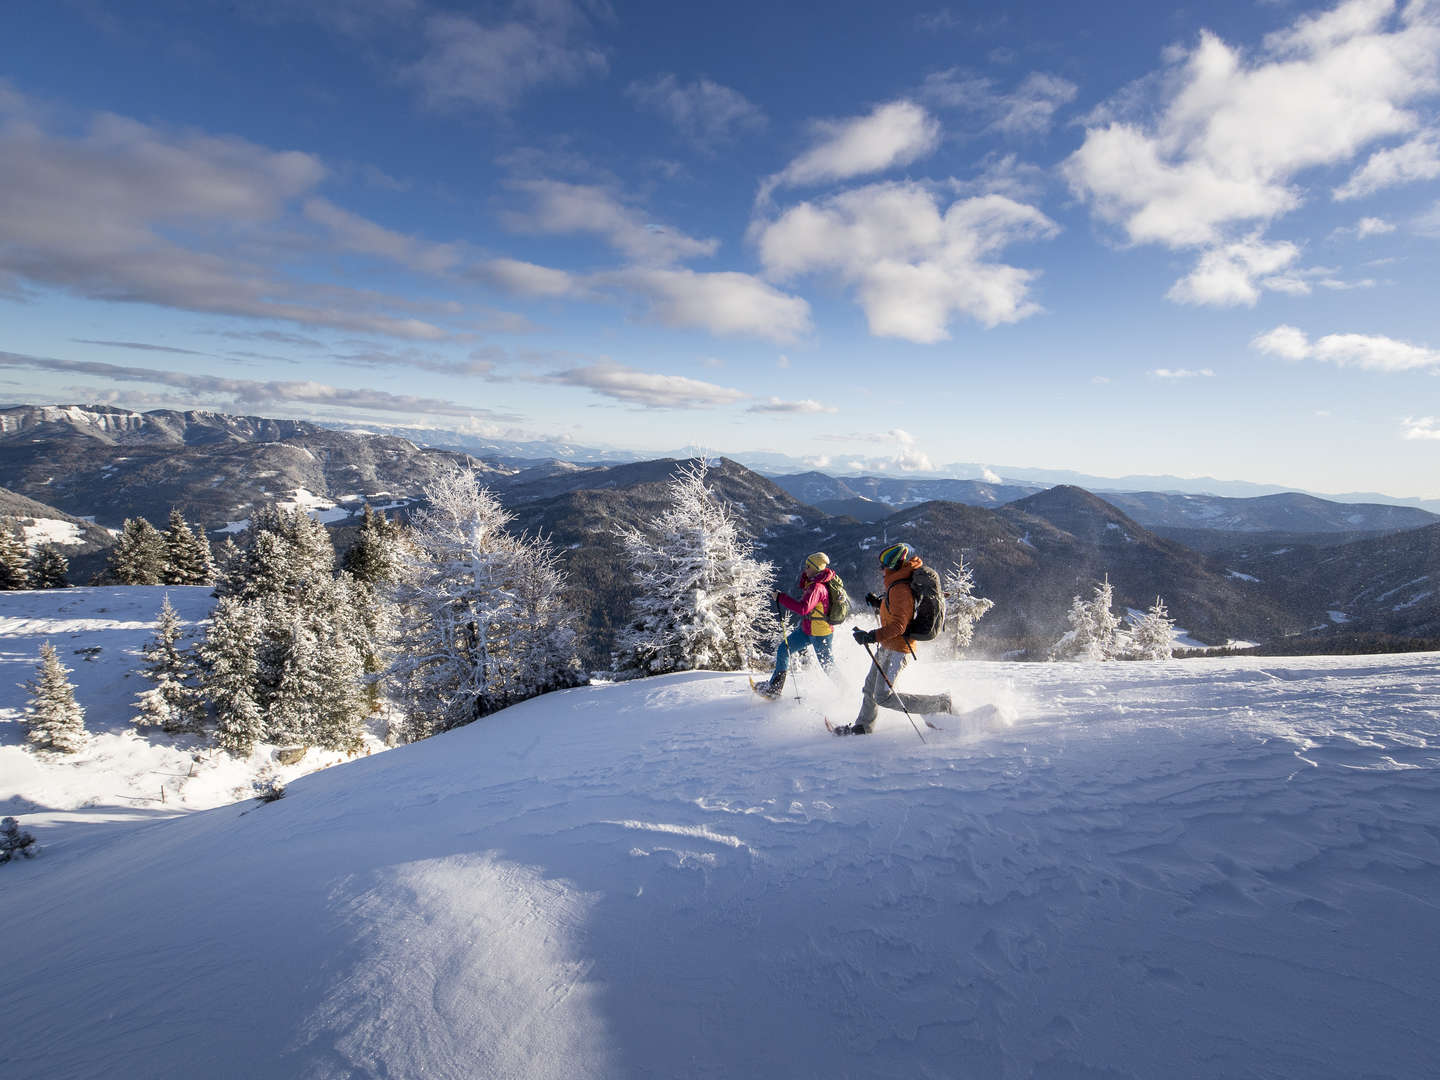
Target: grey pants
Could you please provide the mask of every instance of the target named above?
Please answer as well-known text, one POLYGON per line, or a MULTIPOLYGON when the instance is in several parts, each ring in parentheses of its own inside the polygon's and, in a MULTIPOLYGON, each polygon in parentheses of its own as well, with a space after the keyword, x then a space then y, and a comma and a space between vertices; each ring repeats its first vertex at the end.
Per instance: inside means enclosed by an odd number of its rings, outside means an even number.
POLYGON ((879 666, 872 662, 863 686, 861 708, 855 724, 869 728, 873 726, 879 706, 895 710, 907 710, 913 715, 948 712, 951 707, 951 697, 948 693, 923 695, 892 692, 885 678, 893 685, 908 662, 908 654, 880 648, 875 650, 879 666))

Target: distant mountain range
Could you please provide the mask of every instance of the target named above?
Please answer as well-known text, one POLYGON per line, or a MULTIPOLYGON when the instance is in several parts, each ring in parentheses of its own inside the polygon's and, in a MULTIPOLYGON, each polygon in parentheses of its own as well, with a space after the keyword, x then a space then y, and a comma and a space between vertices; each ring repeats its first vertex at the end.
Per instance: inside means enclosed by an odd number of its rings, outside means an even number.
MULTIPOLYGON (((1440 517, 1419 508, 1333 502, 1294 492, 1245 498, 1144 491, 1100 495, 1078 487, 935 477, 836 477, 814 471, 768 478, 731 459, 720 459, 711 470, 710 483, 754 535, 761 555, 776 564, 780 588, 788 587, 807 553, 825 549, 857 599, 875 585, 874 553, 889 540, 905 539, 942 572, 962 558, 975 569, 979 591, 998 604, 980 625, 979 646, 992 653, 1041 648, 1059 634, 1070 600, 1109 575, 1118 605, 1141 609, 1161 595, 1180 624, 1203 641, 1272 640, 1322 629, 1430 636, 1440 631, 1440 517)), ((460 449, 428 448, 400 435, 338 430, 310 423, 213 413, 28 406, 0 410, 0 482, 16 494, 0 501, 0 515, 74 522, 99 559, 109 535, 81 518, 111 527, 140 514, 162 527, 172 505, 213 531, 236 528, 264 501, 303 506, 328 524, 343 526, 366 500, 391 509, 414 504, 442 461, 467 459, 515 516, 515 528, 547 534, 562 552, 576 608, 584 613, 587 662, 605 667, 615 629, 626 616, 633 589, 620 553, 616 525, 643 523, 661 509, 676 460, 607 463, 574 459, 490 456, 483 461, 460 449)))

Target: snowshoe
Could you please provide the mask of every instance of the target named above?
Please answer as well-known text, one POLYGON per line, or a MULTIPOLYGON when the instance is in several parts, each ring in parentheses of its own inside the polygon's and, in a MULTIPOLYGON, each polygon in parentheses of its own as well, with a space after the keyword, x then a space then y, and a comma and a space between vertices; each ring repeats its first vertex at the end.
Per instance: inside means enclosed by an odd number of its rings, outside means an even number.
POLYGON ((861 735, 871 733, 872 728, 858 724, 845 724, 831 727, 832 733, 836 735, 861 735))

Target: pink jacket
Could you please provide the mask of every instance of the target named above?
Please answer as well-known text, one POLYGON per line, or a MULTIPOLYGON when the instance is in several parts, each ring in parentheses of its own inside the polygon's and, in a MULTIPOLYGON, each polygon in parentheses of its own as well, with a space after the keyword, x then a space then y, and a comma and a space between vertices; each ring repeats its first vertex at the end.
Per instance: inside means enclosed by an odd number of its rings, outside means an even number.
POLYGON ((808 572, 802 576, 796 590, 802 594, 798 601, 781 593, 777 599, 783 607, 803 617, 801 627, 805 633, 815 636, 829 636, 834 630, 824 617, 828 604, 828 592, 825 584, 834 578, 834 572, 828 567, 811 577, 808 572))

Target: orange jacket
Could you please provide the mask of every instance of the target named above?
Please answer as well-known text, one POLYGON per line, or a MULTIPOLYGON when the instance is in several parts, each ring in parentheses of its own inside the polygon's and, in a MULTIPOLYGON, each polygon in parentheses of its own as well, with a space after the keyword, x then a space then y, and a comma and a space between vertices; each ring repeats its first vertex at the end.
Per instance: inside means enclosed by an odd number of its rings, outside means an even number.
POLYGON ((914 654, 913 648, 903 635, 914 613, 914 597, 909 585, 909 580, 915 570, 923 564, 919 556, 914 556, 894 569, 884 573, 885 592, 879 614, 880 624, 877 630, 876 642, 880 647, 898 652, 914 654))

